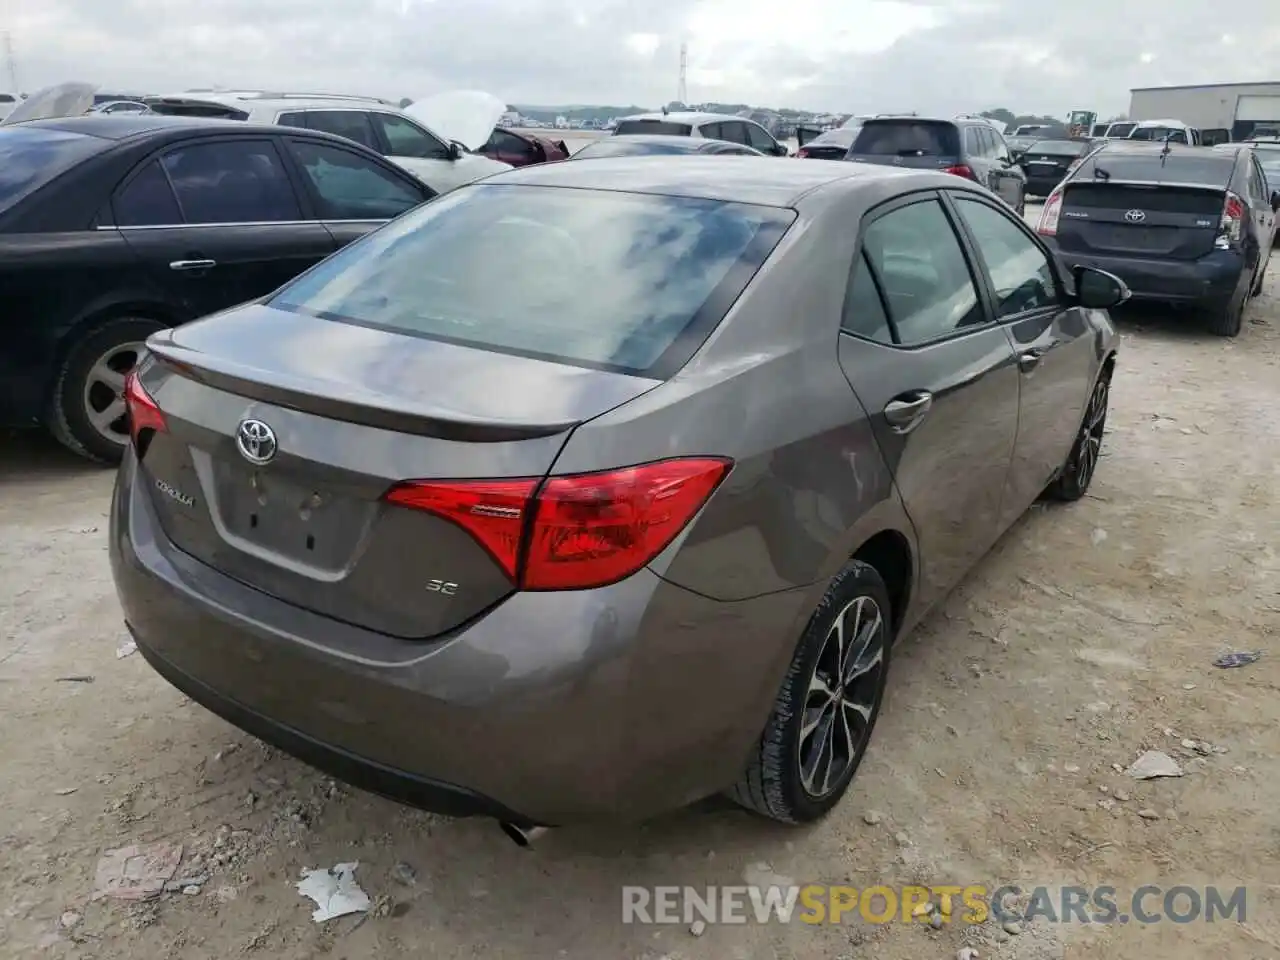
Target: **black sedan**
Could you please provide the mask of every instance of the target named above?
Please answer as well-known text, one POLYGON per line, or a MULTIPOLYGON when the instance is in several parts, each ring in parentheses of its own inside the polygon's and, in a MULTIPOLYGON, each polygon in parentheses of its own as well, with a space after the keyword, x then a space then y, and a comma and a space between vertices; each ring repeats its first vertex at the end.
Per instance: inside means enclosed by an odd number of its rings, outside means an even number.
POLYGON ((1093 140, 1081 139, 1044 140, 1034 142, 1015 160, 1027 176, 1027 195, 1046 197, 1063 179, 1094 147, 1093 140))
POLYGON ((366 147, 323 133, 193 118, 92 116, 41 120, 0 127, 0 289, 4 289, 4 339, 0 343, 0 427, 47 426, 66 447, 95 460, 118 462, 129 436, 122 386, 151 333, 266 295, 351 240, 435 195, 431 189, 366 147))
POLYGON ((589 143, 571 156, 573 160, 610 157, 656 155, 736 155, 765 156, 758 151, 745 145, 720 140, 674 135, 624 134, 600 139, 589 143))
POLYGON ((796 152, 797 158, 836 160, 844 160, 858 134, 860 126, 843 127, 823 132, 813 139, 806 142, 796 152))

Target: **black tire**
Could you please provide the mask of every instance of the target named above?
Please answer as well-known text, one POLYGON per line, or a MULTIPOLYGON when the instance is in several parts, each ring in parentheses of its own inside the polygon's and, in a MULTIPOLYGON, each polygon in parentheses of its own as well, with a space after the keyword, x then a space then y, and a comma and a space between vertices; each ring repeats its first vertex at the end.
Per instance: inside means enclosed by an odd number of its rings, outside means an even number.
POLYGON ((888 591, 879 573, 870 565, 854 559, 833 579, 802 635, 766 727, 740 781, 729 790, 729 797, 742 806, 777 821, 792 824, 808 823, 823 817, 842 799, 860 764, 882 705, 889 667, 893 617, 888 591), (836 681, 832 668, 841 657, 833 627, 841 620, 855 636, 866 633, 866 646, 846 641, 844 649, 847 658, 844 682, 836 681), (825 784, 818 781, 818 770, 806 775, 801 765, 825 744, 832 748, 825 784), (845 718, 858 728, 856 735, 849 726, 837 726, 845 718), (855 615, 863 617, 861 629, 853 629, 855 615), (826 684, 823 694, 814 686, 818 681, 826 684), (837 776, 832 768, 838 760, 842 765, 837 776), (845 735, 831 739, 840 730, 845 735))
POLYGON ((131 348, 144 342, 149 335, 164 328, 163 324, 148 319, 125 317, 107 321, 91 330, 70 348, 60 372, 51 399, 48 427, 55 438, 75 453, 94 461, 110 464, 119 463, 127 444, 127 423, 120 418, 101 428, 94 423, 90 416, 99 410, 107 411, 118 404, 108 395, 112 387, 93 376, 103 359, 110 358, 109 366, 113 376, 119 373, 121 382, 136 360, 137 352, 131 348))
POLYGON ((1105 369, 1095 384, 1085 411, 1080 428, 1060 474, 1045 491, 1044 496, 1048 499, 1064 502, 1073 502, 1082 498, 1088 490, 1099 462, 1107 417, 1111 379, 1111 369, 1105 369))
POLYGON ((1208 330, 1216 336, 1233 338, 1239 335, 1242 327, 1243 316, 1248 297, 1241 297, 1238 302, 1233 299, 1220 308, 1213 309, 1208 316, 1208 330))

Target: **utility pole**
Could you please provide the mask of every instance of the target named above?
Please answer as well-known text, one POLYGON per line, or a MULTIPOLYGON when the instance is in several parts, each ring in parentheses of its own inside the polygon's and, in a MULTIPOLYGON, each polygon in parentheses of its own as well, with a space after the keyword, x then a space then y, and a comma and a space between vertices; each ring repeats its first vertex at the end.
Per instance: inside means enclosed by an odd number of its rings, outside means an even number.
POLYGON ((13 54, 12 39, 10 32, 5 31, 2 36, 3 53, 7 69, 10 91, 16 97, 20 92, 18 84, 16 65, 13 54))
POLYGON ((687 43, 682 43, 680 49, 680 58, 677 100, 680 104, 687 106, 688 102, 687 77, 687 59, 688 47, 687 43))

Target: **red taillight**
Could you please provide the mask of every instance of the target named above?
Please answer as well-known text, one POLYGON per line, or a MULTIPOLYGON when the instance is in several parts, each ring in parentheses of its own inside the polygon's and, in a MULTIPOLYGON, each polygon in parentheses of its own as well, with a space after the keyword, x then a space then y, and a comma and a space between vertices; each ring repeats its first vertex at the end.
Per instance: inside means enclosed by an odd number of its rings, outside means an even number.
POLYGON ((1243 234, 1243 226, 1246 213, 1246 208, 1241 198, 1234 193, 1227 191, 1223 212, 1220 223, 1218 239, 1214 242, 1220 245, 1223 241, 1238 242, 1243 234))
POLYGON ((810 155, 808 149, 804 147, 800 147, 797 151, 795 155, 798 158, 808 158, 810 155))
POLYGON ((141 432, 148 429, 159 432, 167 432, 167 422, 160 408, 139 382, 136 372, 130 372, 126 377, 124 389, 124 399, 128 416, 131 436, 136 447, 141 432))
POLYGON ((965 178, 976 182, 978 179, 972 168, 966 164, 957 164, 945 168, 943 172, 965 178))
POLYGON ((709 498, 729 470, 732 461, 718 458, 681 458, 598 473, 552 477, 543 482, 536 480, 490 481, 412 481, 395 486, 385 495, 388 502, 429 512, 455 522, 480 542, 521 590, 585 589, 616 582, 638 571, 668 546, 709 498))
POLYGON ((1061 188, 1055 188, 1046 200, 1037 223, 1036 231, 1039 235, 1052 237, 1056 236, 1061 212, 1062 196, 1061 188))

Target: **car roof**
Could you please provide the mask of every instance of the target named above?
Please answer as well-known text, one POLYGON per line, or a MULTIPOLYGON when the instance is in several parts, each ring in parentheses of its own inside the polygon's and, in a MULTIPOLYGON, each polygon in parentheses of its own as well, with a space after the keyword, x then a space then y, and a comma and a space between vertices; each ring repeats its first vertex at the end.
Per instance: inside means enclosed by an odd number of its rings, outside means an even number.
POLYGON ((696 126, 703 123, 744 120, 755 123, 746 118, 733 115, 694 111, 674 111, 669 113, 651 112, 632 115, 621 118, 618 122, 637 120, 655 120, 688 124, 696 126))
POLYGON ((377 98, 340 95, 280 94, 238 91, 224 91, 212 92, 193 91, 145 98, 150 100, 214 103, 250 112, 257 110, 277 110, 325 108, 359 110, 400 110, 393 103, 377 98))
MULTIPOLYGON (((1122 140, 1102 140, 1099 145, 1100 150, 1112 155, 1121 154, 1158 156, 1168 149, 1169 154, 1209 156, 1216 155, 1221 156, 1225 151, 1210 147, 1159 140, 1122 140)), ((1224 144, 1225 147, 1240 147, 1240 144, 1224 144)))
POLYGON ((779 159, 762 162, 760 158, 745 156, 651 156, 603 158, 581 163, 558 163, 530 165, 484 179, 486 184, 516 184, 640 193, 789 208, 810 192, 833 182, 854 179, 869 181, 924 174, 897 167, 864 164, 790 162, 779 159))
POLYGON ((21 126, 52 129, 92 136, 107 140, 122 140, 155 132, 169 132, 186 129, 222 128, 233 131, 245 131, 245 124, 238 121, 208 118, 144 114, 118 114, 114 115, 93 114, 85 116, 67 117, 27 121, 21 126))

